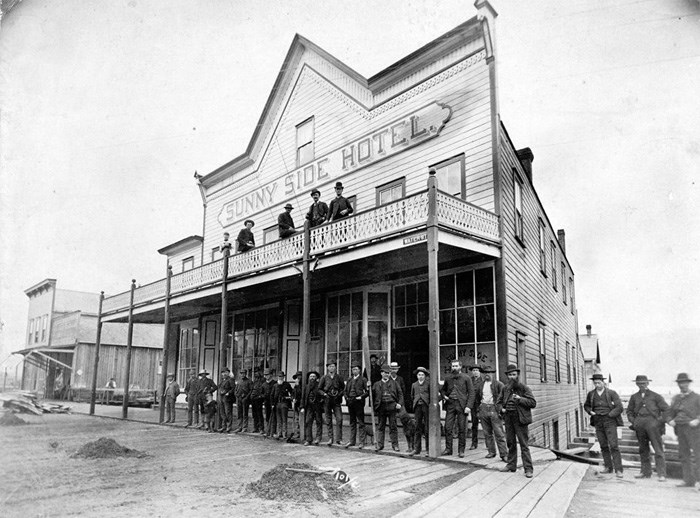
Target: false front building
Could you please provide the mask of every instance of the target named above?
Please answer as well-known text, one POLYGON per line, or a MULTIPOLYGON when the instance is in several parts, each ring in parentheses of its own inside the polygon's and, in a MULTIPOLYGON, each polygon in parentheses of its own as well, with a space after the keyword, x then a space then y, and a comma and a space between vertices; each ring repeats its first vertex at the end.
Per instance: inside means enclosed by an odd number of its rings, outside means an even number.
MULTIPOLYGON (((169 283, 168 316, 172 342, 167 364, 182 383, 188 371, 205 369, 217 376, 219 364, 238 371, 271 368, 293 373, 300 369, 323 371, 327 362, 336 360, 340 374, 347 376, 353 363, 367 364, 369 354, 401 364, 400 374, 409 382, 416 367, 433 365, 440 382, 454 360, 495 368, 502 379, 508 363, 516 363, 538 399, 533 430, 537 444, 565 445, 580 422, 582 357, 577 341, 573 272, 565 254, 563 235, 557 236, 533 187, 530 149, 517 152, 499 119, 492 31, 495 15, 487 2, 477 2, 481 16, 471 19, 368 79, 304 38, 296 35, 245 153, 198 180, 205 199, 204 236, 194 236, 162 249, 174 271, 169 283), (323 201, 330 204, 338 181, 353 211, 349 216, 303 230, 313 188, 319 190, 323 201), (239 254, 234 243, 246 220, 252 220, 256 247, 239 254), (298 232, 280 240, 278 218, 288 203, 298 232), (230 233, 234 246, 226 266, 220 252, 224 232, 230 233), (228 269, 222 301, 224 266, 228 269)), ((168 281, 164 279, 134 290, 133 319, 137 322, 164 322, 168 281)), ((104 321, 127 319, 129 292, 104 300, 104 321)))

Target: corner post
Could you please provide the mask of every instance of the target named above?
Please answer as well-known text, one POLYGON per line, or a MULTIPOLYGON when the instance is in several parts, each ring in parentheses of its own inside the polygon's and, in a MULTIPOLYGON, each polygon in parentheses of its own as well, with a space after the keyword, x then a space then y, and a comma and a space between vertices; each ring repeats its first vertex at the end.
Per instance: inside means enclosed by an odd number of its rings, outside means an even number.
POLYGON ((91 388, 90 403, 89 415, 94 415, 95 410, 97 381, 98 375, 99 359, 101 343, 102 317, 102 312, 104 297, 104 290, 100 294, 98 312, 97 329, 96 333, 95 354, 93 368, 93 372, 91 388))
POLYGON ((166 287, 164 305, 164 326, 163 349, 163 354, 162 359, 160 392, 159 421, 162 425, 165 415, 165 393, 167 381, 167 375, 169 359, 169 336, 170 314, 170 300, 171 288, 172 266, 168 264, 166 272, 166 287))
MULTIPOLYGON (((223 255, 222 284, 220 326, 220 337, 219 346, 215 351, 215 365, 218 372, 212 373, 212 377, 218 385, 220 381, 220 377, 224 367, 224 352, 227 345, 228 328, 227 323, 227 314, 228 310, 227 299, 227 283, 229 272, 229 263, 231 244, 226 237, 221 247, 223 255)), ((221 427, 223 423, 221 413, 217 411, 215 424, 217 429, 221 427)), ((218 390, 217 395, 218 408, 223 409, 224 402, 218 390)))
MULTIPOLYGON (((303 293, 302 300, 302 326, 301 333, 300 364, 302 372, 300 383, 302 396, 306 384, 309 371, 309 355, 308 350, 310 346, 310 313, 311 301, 310 272, 310 249, 311 243, 310 234, 311 230, 310 221, 306 220, 304 224, 303 249, 302 270, 303 293)), ((305 438, 305 415, 300 417, 300 434, 305 438)))
POLYGON ((127 345, 124 380, 124 392, 122 406, 122 418, 127 419, 128 415, 129 393, 130 374, 131 366, 133 332, 133 316, 134 296, 136 285, 136 280, 132 278, 128 319, 127 345))
POLYGON ((439 342, 439 303, 438 250, 439 246, 437 208, 437 186, 436 171, 432 168, 429 172, 428 185, 428 215, 426 232, 427 236, 428 268, 428 299, 429 305, 428 324, 429 346, 430 394, 429 421, 429 446, 428 453, 431 458, 438 458, 441 446, 439 392, 440 365, 439 342))

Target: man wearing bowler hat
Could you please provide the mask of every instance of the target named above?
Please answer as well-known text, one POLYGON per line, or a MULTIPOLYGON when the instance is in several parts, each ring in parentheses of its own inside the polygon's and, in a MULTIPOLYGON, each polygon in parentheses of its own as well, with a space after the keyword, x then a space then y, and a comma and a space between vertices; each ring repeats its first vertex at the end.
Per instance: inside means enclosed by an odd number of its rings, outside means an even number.
POLYGON ((335 185, 336 198, 331 201, 329 208, 328 221, 335 221, 346 217, 353 213, 353 208, 347 199, 342 196, 344 187, 339 180, 335 185))
POLYGON ((483 369, 483 384, 476 392, 480 402, 478 413, 478 417, 481 423, 484 435, 484 439, 488 453, 485 457, 490 459, 496 457, 496 448, 498 448, 498 454, 503 462, 507 462, 507 449, 503 421, 500 414, 496 409, 496 403, 504 388, 504 384, 495 378, 495 369, 486 365, 483 369))
POLYGON ((330 361, 327 365, 327 374, 320 380, 319 387, 319 392, 324 399, 324 419, 328 432, 329 436, 328 447, 334 443, 341 444, 342 440, 342 400, 345 384, 340 375, 336 372, 337 366, 335 361, 330 361))
POLYGON ((284 207, 285 211, 278 215, 278 229, 280 238, 285 238, 294 235, 296 232, 294 222, 291 213, 293 207, 289 202, 284 207))
POLYGON ((329 211, 328 205, 324 202, 320 201, 320 191, 317 189, 313 189, 311 193, 312 200, 314 200, 310 207, 306 217, 309 221, 312 228, 320 225, 324 223, 328 217, 329 211))
POLYGON ((605 386, 604 375, 597 373, 590 378, 593 382, 595 388, 587 394, 584 410, 591 416, 591 424, 595 427, 597 440, 600 444, 605 466, 604 471, 598 474, 610 474, 614 471, 617 478, 623 478, 623 470, 617 435, 617 427, 623 425, 622 416, 623 407, 618 394, 605 386))
POLYGON ((222 371, 218 392, 217 411, 219 419, 219 426, 216 431, 220 433, 230 433, 233 425, 233 404, 235 400, 235 390, 236 386, 234 378, 231 375, 230 369, 224 368, 222 371))
POLYGON ((665 429, 665 416, 668 410, 668 405, 662 396, 648 389, 650 380, 644 375, 637 375, 634 381, 640 390, 631 396, 627 409, 627 415, 630 426, 636 433, 639 445, 639 451, 641 463, 641 472, 634 478, 650 478, 652 474, 650 443, 654 450, 655 456, 655 462, 658 479, 662 482, 666 480, 666 464, 662 437, 665 429))
POLYGON ((509 364, 506 370, 508 380, 496 403, 498 411, 504 418, 505 423, 506 439, 508 450, 507 465, 500 471, 507 472, 515 472, 517 468, 517 445, 520 443, 521 455, 526 478, 533 478, 533 465, 529 449, 528 425, 532 422, 531 409, 536 407, 536 401, 530 388, 519 380, 520 370, 513 364, 509 364))
POLYGON ((238 252, 244 252, 249 250, 255 247, 254 235, 251 229, 254 225, 254 220, 249 219, 244 222, 244 227, 240 231, 237 238, 237 248, 238 252))
POLYGON ((679 373, 676 380, 681 392, 673 397, 668 413, 669 423, 674 429, 678 438, 679 456, 681 460, 683 476, 683 483, 678 485, 685 487, 694 487, 696 482, 700 477, 700 396, 690 389, 690 384, 693 380, 685 373, 679 373), (692 457, 694 453, 694 461, 692 457))

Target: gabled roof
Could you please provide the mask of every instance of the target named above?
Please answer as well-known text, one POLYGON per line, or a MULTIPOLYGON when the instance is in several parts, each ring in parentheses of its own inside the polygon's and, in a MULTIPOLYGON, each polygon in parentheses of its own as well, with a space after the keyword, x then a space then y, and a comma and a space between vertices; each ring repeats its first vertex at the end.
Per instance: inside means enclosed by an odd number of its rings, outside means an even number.
POLYGON ((601 364, 598 339, 597 334, 583 334, 579 336, 579 340, 585 361, 589 361, 593 360, 596 364, 601 364))

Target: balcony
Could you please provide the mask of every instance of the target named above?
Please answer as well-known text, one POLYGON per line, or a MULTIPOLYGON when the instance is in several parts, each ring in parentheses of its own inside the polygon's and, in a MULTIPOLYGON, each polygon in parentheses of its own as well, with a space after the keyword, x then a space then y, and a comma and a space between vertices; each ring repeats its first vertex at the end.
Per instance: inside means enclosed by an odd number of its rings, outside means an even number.
MULTIPOLYGON (((314 257, 363 246, 399 235, 427 228, 429 201, 428 190, 351 217, 310 229, 310 256, 314 257)), ((455 197, 436 191, 436 215, 439 228, 458 236, 464 236, 495 245, 500 243, 498 215, 490 212, 455 197)), ((300 232, 293 236, 264 245, 244 253, 237 253, 229 257, 229 279, 236 278, 300 262, 303 256, 304 234, 300 232)), ((193 269, 173 275, 171 279, 171 297, 221 282, 224 258, 193 269)), ((137 288, 134 293, 134 307, 164 299, 166 291, 166 278, 137 288)), ((127 310, 130 303, 130 291, 107 297, 103 303, 103 315, 127 310)))

